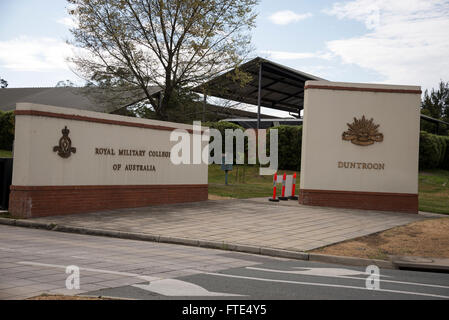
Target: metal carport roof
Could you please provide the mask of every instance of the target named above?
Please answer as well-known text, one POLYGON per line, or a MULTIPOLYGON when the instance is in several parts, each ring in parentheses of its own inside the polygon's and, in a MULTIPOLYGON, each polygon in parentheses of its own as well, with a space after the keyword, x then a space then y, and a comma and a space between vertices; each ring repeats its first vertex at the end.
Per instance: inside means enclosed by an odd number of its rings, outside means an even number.
POLYGON ((207 95, 225 99, 254 105, 258 105, 260 114, 260 107, 264 107, 294 113, 298 118, 304 104, 304 90, 305 82, 309 80, 326 80, 288 67, 287 67, 263 58, 258 57, 238 67, 238 70, 247 73, 251 75, 251 80, 243 87, 240 82, 234 81, 236 69, 231 70, 195 88, 194 92, 203 93, 207 95))

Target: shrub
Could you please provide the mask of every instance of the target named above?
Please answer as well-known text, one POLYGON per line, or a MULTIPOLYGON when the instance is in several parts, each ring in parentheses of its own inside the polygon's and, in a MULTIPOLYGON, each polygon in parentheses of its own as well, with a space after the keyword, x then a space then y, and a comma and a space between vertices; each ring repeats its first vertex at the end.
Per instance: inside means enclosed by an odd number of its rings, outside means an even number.
MULTIPOLYGON (((278 165, 279 169, 285 170, 289 170, 300 171, 301 163, 302 134, 302 126, 281 125, 276 127, 271 128, 270 131, 274 129, 278 129, 278 165)), ((269 145, 269 138, 266 144, 269 145)))
MULTIPOLYGON (((226 129, 236 130, 239 129, 243 131, 244 133, 245 129, 244 128, 236 124, 224 121, 220 121, 222 122, 206 122, 202 123, 202 126, 207 127, 220 131, 222 138, 222 152, 224 155, 225 151, 225 137, 226 129)), ((234 163, 236 163, 236 138, 234 137, 233 141, 234 163)), ((246 160, 247 146, 247 139, 245 139, 244 146, 245 154, 245 158, 246 160)), ((212 142, 213 141, 212 136, 210 142, 212 142)), ((213 153, 211 153, 211 156, 213 156, 213 153)))
POLYGON ((443 136, 441 137, 445 144, 445 151, 442 157, 442 162, 441 160, 440 168, 444 169, 449 170, 449 137, 447 136, 443 136))
MULTIPOLYGON (((269 129, 267 136, 267 148, 270 148, 270 132, 273 128, 278 130, 278 168, 285 170, 293 170, 300 171, 301 152, 302 130, 302 126, 296 126, 282 125, 269 129)), ((223 152, 225 149, 224 142, 225 130, 228 129, 239 129, 244 130, 241 126, 227 122, 207 122, 202 124, 207 127, 216 129, 220 131, 223 137, 223 152)), ((247 143, 247 139, 245 139, 245 158, 247 162, 247 154, 248 148, 247 143)), ((235 156, 235 138, 234 140, 234 158, 235 156)))
POLYGON ((202 126, 211 128, 219 130, 223 137, 224 137, 226 128, 227 129, 232 129, 234 130, 239 129, 244 130, 243 127, 233 123, 224 121, 220 121, 222 122, 204 122, 203 121, 202 126))
POLYGON ((445 142, 444 137, 440 136, 435 136, 436 139, 438 144, 439 150, 439 157, 438 166, 439 168, 442 164, 444 159, 446 147, 446 143, 445 142))
POLYGON ((449 169, 449 137, 444 136, 440 136, 421 131, 420 136, 419 163, 420 170, 427 169, 432 169, 436 168, 449 169))
POLYGON ((0 149, 7 150, 12 150, 14 137, 14 114, 12 111, 8 112, 4 112, 0 111, 0 149))

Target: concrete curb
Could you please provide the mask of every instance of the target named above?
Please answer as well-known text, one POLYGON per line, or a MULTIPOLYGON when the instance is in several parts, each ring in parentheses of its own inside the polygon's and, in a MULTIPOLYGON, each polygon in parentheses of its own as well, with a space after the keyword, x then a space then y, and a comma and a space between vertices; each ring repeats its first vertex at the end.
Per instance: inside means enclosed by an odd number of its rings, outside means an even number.
POLYGON ((305 252, 253 246, 215 241, 198 240, 186 238, 181 238, 139 233, 125 232, 113 230, 87 228, 81 227, 59 225, 51 223, 44 223, 33 221, 4 218, 0 218, 0 225, 5 225, 46 230, 59 232, 98 236, 108 237, 131 240, 166 243, 207 248, 231 251, 269 256, 283 258, 337 264, 357 266, 363 266, 376 265, 381 268, 392 269, 397 268, 389 261, 337 256, 309 253, 305 252))
POLYGON ((432 272, 440 272, 449 273, 449 259, 441 258, 422 257, 412 256, 392 256, 391 259, 393 264, 397 269, 414 270, 422 270, 432 272))
POLYGON ((328 255, 309 253, 309 260, 312 261, 328 263, 357 266, 363 266, 365 267, 371 265, 375 265, 380 268, 389 269, 396 269, 392 262, 390 261, 372 259, 368 259, 352 257, 348 257, 328 255))

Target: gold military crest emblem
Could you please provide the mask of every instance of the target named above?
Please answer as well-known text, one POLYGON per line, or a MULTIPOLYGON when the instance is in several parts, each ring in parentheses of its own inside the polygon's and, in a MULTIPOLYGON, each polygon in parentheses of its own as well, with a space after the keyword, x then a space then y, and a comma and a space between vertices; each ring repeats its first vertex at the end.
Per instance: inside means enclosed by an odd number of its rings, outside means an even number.
POLYGON ((374 119, 367 120, 364 115, 361 119, 354 118, 354 122, 350 124, 348 123, 349 130, 344 132, 342 135, 342 139, 346 141, 350 141, 354 144, 361 146, 365 146, 372 145, 376 142, 382 142, 384 138, 383 134, 378 131, 378 128, 381 126, 374 123, 374 119))

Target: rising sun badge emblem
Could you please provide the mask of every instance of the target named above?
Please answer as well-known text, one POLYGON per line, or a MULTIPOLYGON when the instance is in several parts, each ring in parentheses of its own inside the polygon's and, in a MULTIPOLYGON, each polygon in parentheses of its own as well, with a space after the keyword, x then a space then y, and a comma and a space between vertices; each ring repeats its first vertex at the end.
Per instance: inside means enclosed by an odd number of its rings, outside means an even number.
POLYGON ((376 142, 382 142, 384 138, 383 134, 378 132, 379 125, 375 124, 373 119, 367 120, 364 115, 361 119, 354 118, 354 122, 351 124, 348 123, 349 130, 344 132, 342 135, 342 139, 346 141, 350 141, 354 144, 361 146, 366 146, 374 144, 376 142))

